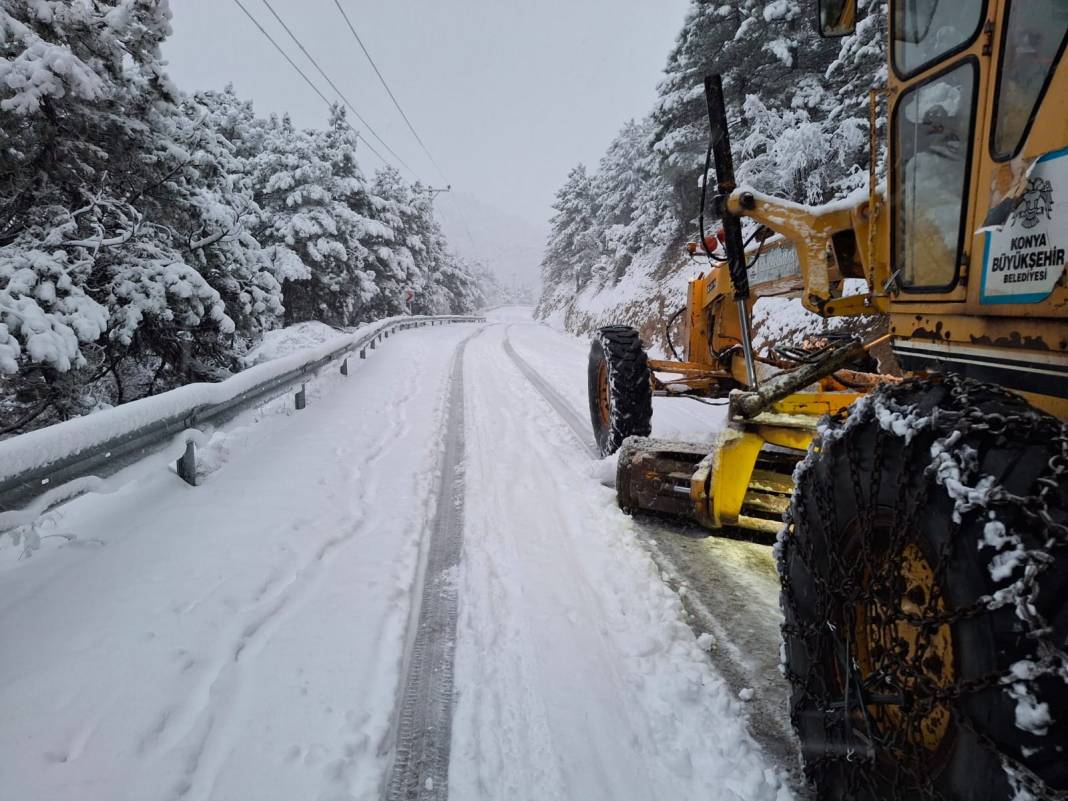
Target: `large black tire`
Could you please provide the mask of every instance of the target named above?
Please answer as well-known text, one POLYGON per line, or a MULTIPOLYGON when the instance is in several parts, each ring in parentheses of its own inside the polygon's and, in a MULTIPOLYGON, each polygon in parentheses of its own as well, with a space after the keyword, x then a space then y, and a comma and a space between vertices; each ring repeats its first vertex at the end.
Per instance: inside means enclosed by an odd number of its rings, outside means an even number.
POLYGON ((639 334, 635 329, 624 326, 611 326, 600 329, 592 338, 588 367, 588 387, 591 422, 598 447, 603 457, 614 453, 628 436, 647 436, 651 433, 652 401, 651 375, 639 334))
POLYGON ((797 474, 797 486, 777 551, 782 585, 784 668, 791 685, 791 719, 800 739, 807 775, 819 799, 938 799, 1008 801, 1023 787, 1035 798, 1060 798, 1068 788, 1068 482, 1068 427, 998 388, 949 376, 883 388, 828 424, 797 474))

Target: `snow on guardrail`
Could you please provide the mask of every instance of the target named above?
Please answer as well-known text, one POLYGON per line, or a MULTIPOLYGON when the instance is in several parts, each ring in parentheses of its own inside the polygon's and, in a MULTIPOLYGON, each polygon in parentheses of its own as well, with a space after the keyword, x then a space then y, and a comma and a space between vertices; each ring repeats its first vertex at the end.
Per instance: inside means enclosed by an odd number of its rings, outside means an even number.
POLYGON ((382 319, 308 349, 248 368, 222 382, 192 384, 89 415, 36 430, 0 442, 0 531, 27 523, 52 506, 98 488, 105 477, 142 458, 162 451, 174 458, 204 438, 198 427, 222 422, 240 412, 271 399, 315 376, 323 367, 358 351, 365 351, 395 331, 429 325, 485 321, 483 316, 405 316, 382 319))

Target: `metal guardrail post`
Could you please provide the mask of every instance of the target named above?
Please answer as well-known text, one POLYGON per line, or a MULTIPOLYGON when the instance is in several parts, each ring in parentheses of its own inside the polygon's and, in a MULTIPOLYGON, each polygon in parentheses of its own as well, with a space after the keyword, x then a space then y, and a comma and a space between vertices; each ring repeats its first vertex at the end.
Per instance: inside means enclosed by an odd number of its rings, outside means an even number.
POLYGON ((196 463, 196 447, 193 441, 187 441, 184 454, 180 457, 176 464, 178 476, 188 484, 192 486, 197 486, 196 463))
POLYGON ((306 384, 302 383, 301 388, 295 395, 295 406, 297 410, 302 410, 306 408, 306 384))

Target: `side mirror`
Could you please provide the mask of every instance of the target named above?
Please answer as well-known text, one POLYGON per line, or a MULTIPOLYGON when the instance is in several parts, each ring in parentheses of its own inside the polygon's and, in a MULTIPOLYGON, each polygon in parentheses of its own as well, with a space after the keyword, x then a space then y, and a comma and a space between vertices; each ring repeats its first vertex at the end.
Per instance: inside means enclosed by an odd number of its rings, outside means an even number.
POLYGON ((822 37, 829 38, 841 37, 855 33, 857 14, 857 0, 819 0, 819 30, 822 37))

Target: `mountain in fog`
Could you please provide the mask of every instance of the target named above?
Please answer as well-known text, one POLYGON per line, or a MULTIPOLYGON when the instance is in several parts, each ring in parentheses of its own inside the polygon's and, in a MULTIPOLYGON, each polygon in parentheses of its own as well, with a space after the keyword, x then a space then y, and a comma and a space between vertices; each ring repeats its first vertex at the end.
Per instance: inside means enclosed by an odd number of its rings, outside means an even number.
POLYGON ((462 258, 481 263, 504 288, 531 302, 535 300, 540 289, 540 265, 546 238, 546 226, 539 225, 508 211, 493 206, 472 195, 455 191, 436 196, 435 211, 452 249, 462 258))

